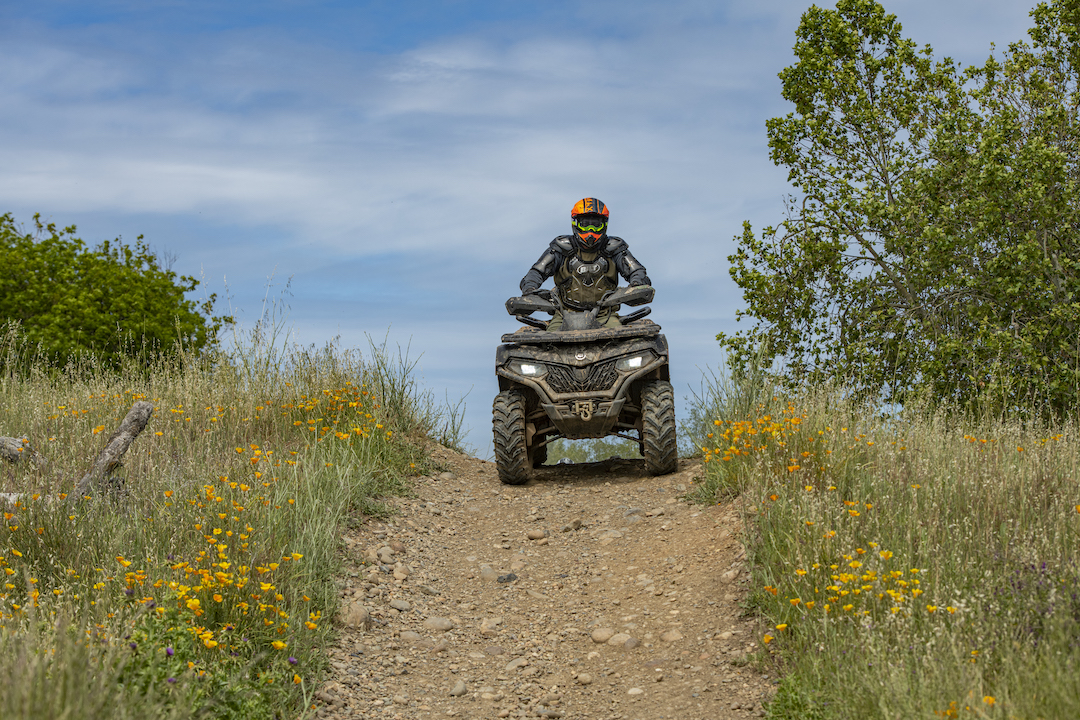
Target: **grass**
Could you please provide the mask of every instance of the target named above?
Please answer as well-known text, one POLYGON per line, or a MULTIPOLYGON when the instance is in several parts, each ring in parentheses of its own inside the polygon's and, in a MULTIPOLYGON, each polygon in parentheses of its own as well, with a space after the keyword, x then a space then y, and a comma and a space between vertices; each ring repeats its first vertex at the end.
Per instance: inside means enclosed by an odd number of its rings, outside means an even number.
POLYGON ((192 717, 265 718, 302 716, 322 675, 336 609, 339 527, 361 514, 386 514, 385 497, 409 492, 409 477, 432 469, 422 446, 433 435, 452 445, 461 437, 456 414, 440 411, 412 379, 413 361, 374 344, 365 357, 338 349, 273 348, 257 333, 215 359, 177 357, 113 370, 84 362, 56 371, 43 364, 12 330, 0 340, 0 435, 25 436, 48 463, 0 464, 0 491, 22 493, 18 501, 5 506, 0 541, 0 718, 192 717), (109 483, 84 499, 67 495, 134 401, 152 400, 155 413, 109 483))
POLYGON ((973 419, 923 406, 892 415, 851 403, 835 390, 816 389, 784 397, 761 378, 719 379, 700 397, 688 429, 707 464, 696 497, 706 503, 737 496, 746 516, 748 556, 755 580, 746 608, 762 617, 759 661, 784 677, 768 712, 772 718, 1080 718, 1080 486, 1080 441, 1075 423, 1048 427, 995 418, 973 419))

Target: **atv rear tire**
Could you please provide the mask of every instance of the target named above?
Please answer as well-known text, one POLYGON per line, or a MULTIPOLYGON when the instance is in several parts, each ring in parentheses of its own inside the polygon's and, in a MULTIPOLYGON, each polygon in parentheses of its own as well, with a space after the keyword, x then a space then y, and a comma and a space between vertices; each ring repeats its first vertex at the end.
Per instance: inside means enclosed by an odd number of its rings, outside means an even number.
POLYGON ((495 398, 493 405, 493 428, 495 456, 498 473, 502 483, 512 485, 525 484, 529 479, 530 465, 526 440, 525 418, 526 408, 525 398, 520 391, 511 389, 499 393, 495 398))
POLYGON ((642 422, 641 441, 646 465, 650 473, 654 475, 667 474, 676 471, 678 462, 673 388, 668 381, 648 381, 641 389, 642 422))

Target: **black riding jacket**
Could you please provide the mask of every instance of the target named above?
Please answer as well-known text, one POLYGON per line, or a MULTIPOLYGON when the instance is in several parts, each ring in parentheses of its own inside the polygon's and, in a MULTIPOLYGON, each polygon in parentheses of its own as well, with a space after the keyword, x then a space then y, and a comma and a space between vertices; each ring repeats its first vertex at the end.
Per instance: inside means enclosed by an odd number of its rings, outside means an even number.
POLYGON ((644 266, 634 258, 624 240, 615 236, 607 236, 601 246, 594 252, 576 251, 570 235, 556 237, 520 282, 520 288, 523 295, 535 292, 547 278, 554 276, 556 288, 563 303, 571 308, 584 309, 592 307, 608 292, 615 289, 618 284, 617 275, 621 275, 630 286, 651 285, 644 266))

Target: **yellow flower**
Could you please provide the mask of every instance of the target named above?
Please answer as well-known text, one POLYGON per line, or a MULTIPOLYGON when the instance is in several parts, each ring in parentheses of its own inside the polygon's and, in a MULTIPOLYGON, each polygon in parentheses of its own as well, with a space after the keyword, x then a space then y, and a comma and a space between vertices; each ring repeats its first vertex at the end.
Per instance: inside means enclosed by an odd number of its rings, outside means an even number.
POLYGON ((933 613, 937 610, 937 606, 931 605, 927 605, 926 608, 929 613, 933 613))
POLYGON ((781 631, 785 630, 788 626, 786 623, 781 623, 783 624, 779 624, 776 626, 776 630, 781 631))
POLYGON ((293 679, 293 683, 296 684, 300 684, 302 681, 301 677, 297 674, 294 674, 293 679))
POLYGON ((274 640, 271 644, 275 649, 280 650, 287 648, 287 643, 279 640, 274 640))
POLYGON ((986 695, 982 698, 984 703, 991 706, 995 705, 996 701, 993 696, 986 695))
POLYGON ((770 635, 766 634, 762 639, 763 643, 766 644, 770 643, 774 638, 770 635))

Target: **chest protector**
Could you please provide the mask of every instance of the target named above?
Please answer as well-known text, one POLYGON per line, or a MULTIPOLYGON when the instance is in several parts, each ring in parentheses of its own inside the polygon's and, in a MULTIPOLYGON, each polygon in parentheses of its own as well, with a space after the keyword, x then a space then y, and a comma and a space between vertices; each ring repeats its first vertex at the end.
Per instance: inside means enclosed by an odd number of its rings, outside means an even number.
POLYGON ((571 254, 556 271, 554 279, 560 298, 566 306, 577 310, 593 308, 605 295, 618 287, 618 272, 614 263, 598 253, 571 254))

